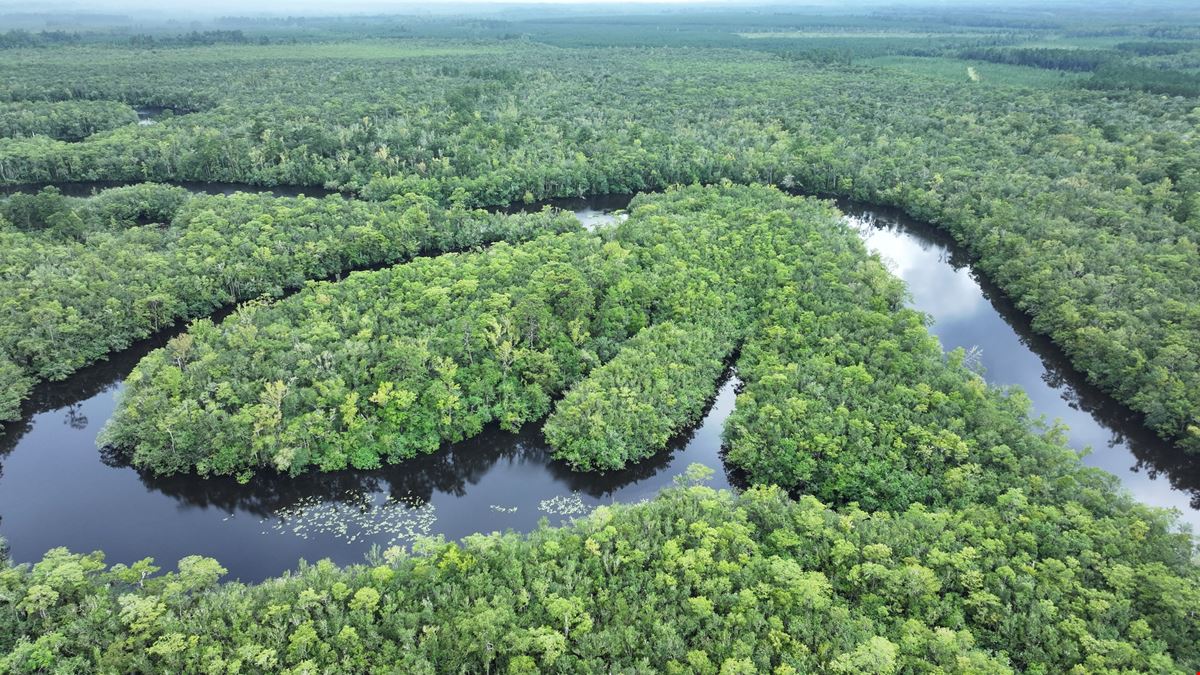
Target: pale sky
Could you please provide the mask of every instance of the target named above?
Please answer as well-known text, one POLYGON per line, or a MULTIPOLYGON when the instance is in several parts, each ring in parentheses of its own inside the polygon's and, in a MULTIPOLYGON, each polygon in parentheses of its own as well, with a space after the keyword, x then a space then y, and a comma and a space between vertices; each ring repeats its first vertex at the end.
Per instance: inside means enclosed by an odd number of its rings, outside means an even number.
MULTIPOLYGON (((44 0, 32 4, 29 0, 0 0, 0 14, 16 13, 25 14, 119 14, 161 17, 170 15, 191 17, 223 15, 268 15, 295 16, 372 14, 418 14, 463 13, 475 8, 490 11, 505 8, 518 8, 549 4, 582 9, 592 7, 599 9, 637 8, 643 11, 657 6, 666 9, 677 9, 685 6, 710 7, 784 6, 797 9, 817 7, 851 9, 856 6, 894 5, 896 0, 803 0, 799 2, 784 0, 621 0, 609 2, 590 0, 431 0, 424 2, 413 0, 210 0, 196 1, 126 0, 44 0)), ((928 5, 951 4, 943 0, 931 0, 920 4, 928 5)))

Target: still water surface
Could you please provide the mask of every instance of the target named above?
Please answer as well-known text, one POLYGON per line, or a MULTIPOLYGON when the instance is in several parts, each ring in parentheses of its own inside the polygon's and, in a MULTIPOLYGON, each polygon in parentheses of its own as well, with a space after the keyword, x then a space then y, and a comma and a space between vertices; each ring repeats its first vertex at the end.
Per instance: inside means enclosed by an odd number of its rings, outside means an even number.
POLYGON ((1070 447, 1093 450, 1082 461, 1114 474, 1137 499, 1151 505, 1180 509, 1184 520, 1200 533, 1200 457, 1189 457, 1172 448, 1144 427, 1134 413, 1091 385, 1071 365, 1060 349, 1044 336, 1034 333, 1027 318, 994 286, 970 269, 968 257, 947 234, 891 210, 842 202, 841 207, 870 250, 879 253, 895 274, 905 280, 912 298, 911 305, 933 317, 931 328, 946 349, 974 350, 990 384, 1020 386, 1031 399, 1034 412, 1051 422, 1059 420, 1068 427, 1066 434, 1070 447))
MULTIPOLYGON (((534 529, 543 517, 553 526, 605 503, 635 501, 653 496, 694 461, 715 469, 714 487, 730 486, 720 456, 720 431, 733 406, 738 382, 732 373, 724 379, 702 422, 656 456, 623 472, 577 474, 552 459, 535 423, 515 436, 491 427, 476 438, 402 464, 375 471, 309 475, 294 479, 260 476, 243 486, 227 479, 145 476, 96 450, 95 437, 112 412, 123 379, 143 355, 167 340, 162 334, 81 372, 64 382, 40 387, 25 419, 0 435, 0 529, 17 561, 37 560, 49 547, 64 546, 77 551, 104 550, 110 563, 132 561, 149 556, 168 566, 187 554, 217 557, 235 577, 252 582, 294 567, 298 559, 358 563, 373 545, 404 544, 420 533, 457 538, 476 532, 534 529)), ((1142 428, 1127 411, 1081 381, 1051 344, 1030 332, 1027 321, 992 288, 975 277, 951 241, 932 229, 885 210, 843 203, 849 221, 909 285, 914 306, 934 317, 932 328, 947 349, 977 347, 990 382, 1023 386, 1038 412, 1069 424, 1071 445, 1096 449, 1085 461, 1114 473, 1140 500, 1182 510, 1188 523, 1199 524, 1200 478, 1195 462, 1188 463, 1142 428)), ((628 198, 556 202, 573 210, 589 228, 610 223, 628 198)))
MULTIPOLYGON (((656 456, 625 471, 582 475, 553 460, 536 423, 514 435, 491 426, 477 437, 402 464, 371 472, 350 471, 293 478, 261 476, 244 485, 222 478, 204 480, 191 476, 157 477, 143 475, 96 449, 95 438, 114 408, 123 379, 143 355, 166 342, 163 334, 80 372, 65 382, 41 386, 30 406, 32 415, 0 437, 0 533, 9 540, 13 559, 31 562, 56 545, 78 551, 105 550, 109 562, 130 562, 148 556, 169 564, 190 553, 216 557, 237 577, 250 582, 293 568, 300 558, 312 561, 326 557, 340 563, 360 562, 372 545, 404 544, 420 533, 459 538, 475 532, 535 529, 542 518, 554 525, 613 501, 629 503, 653 496, 695 461, 715 469, 712 485, 729 487, 719 455, 721 428, 733 405, 737 380, 731 373, 725 376, 702 422, 656 456)), ((603 200, 587 204, 557 203, 560 207, 577 207, 576 215, 591 228, 617 219, 603 200)))

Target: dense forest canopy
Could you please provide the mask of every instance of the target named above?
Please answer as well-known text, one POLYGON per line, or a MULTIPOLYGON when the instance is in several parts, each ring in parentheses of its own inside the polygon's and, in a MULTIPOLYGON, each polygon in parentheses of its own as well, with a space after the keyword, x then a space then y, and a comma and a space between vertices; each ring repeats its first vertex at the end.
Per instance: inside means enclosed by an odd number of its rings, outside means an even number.
POLYGON ((276 296, 309 280, 340 274, 349 270, 408 259, 419 254, 468 249, 502 239, 523 240, 545 231, 579 229, 575 218, 557 212, 508 217, 460 208, 445 211, 423 196, 397 197, 384 202, 363 202, 334 195, 323 198, 277 198, 267 195, 202 196, 176 187, 142 184, 106 190, 91 198, 70 198, 49 187, 35 194, 18 194, 0 204, 0 217, 9 225, 0 235, 5 252, 0 299, 0 355, 0 381, 8 392, 0 420, 14 418, 20 400, 38 378, 61 379, 83 366, 181 320, 204 316, 224 305, 265 295, 276 296))
POLYGON ((729 366, 743 382, 724 430, 726 467, 741 490, 710 490, 700 465, 646 504, 606 506, 568 526, 375 550, 363 566, 317 563, 257 585, 228 580, 212 558, 107 565, 102 554, 52 549, 37 563, 0 568, 0 671, 7 672, 818 672, 1180 672, 1200 669, 1200 569, 1196 539, 1171 513, 1136 503, 1109 474, 1087 467, 1018 389, 990 387, 958 351, 945 353, 897 281, 821 197, 846 197, 900 209, 950 233, 987 277, 1094 383, 1131 408, 1179 453, 1200 453, 1200 12, 1183 2, 1140 7, 904 6, 821 9, 498 9, 451 15, 171 19, 0 13, 0 375, 0 420, 19 419, 30 392, 184 320, 193 323, 133 369, 102 441, 145 473, 209 476, 356 470, 399 464, 498 426, 540 425, 554 453, 575 471, 610 471, 645 461, 696 420, 729 366), (590 231, 558 209, 504 212, 555 197, 638 192, 624 221, 590 231), (181 181, 309 188, 323 197, 193 193, 181 181), (223 320, 205 317, 240 302, 223 320))
MULTIPOLYGON (((316 284, 275 305, 246 304, 217 327, 204 320, 138 364, 103 440, 131 451, 134 464, 161 473, 195 469, 203 473, 246 474, 262 464, 293 473, 310 469, 371 468, 473 436, 492 420, 513 431, 548 414, 551 400, 567 390, 551 422, 550 441, 582 468, 617 468, 653 453, 698 415, 735 343, 745 334, 783 273, 777 261, 821 260, 803 244, 826 237, 852 237, 827 208, 796 201, 768 219, 727 214, 715 208, 658 216, 660 197, 635 200, 630 218, 612 230, 541 238, 514 248, 498 245, 482 253, 429 258, 381 271, 355 274, 343 282, 316 284), (625 440, 591 429, 577 417, 595 415, 603 425, 630 427, 625 440), (631 408, 616 399, 624 388, 649 409, 631 408), (650 377, 642 384, 613 370, 644 369, 650 377), (631 427, 658 424, 660 429, 645 436, 631 427), (692 329, 670 328, 663 321, 689 325, 692 329)), ((783 196, 763 189, 759 199, 770 204, 783 196)))
MULTIPOLYGON (((1035 328, 1053 337, 1091 380, 1143 414, 1148 425, 1186 451, 1200 449, 1200 365, 1186 347, 1200 341, 1194 298, 1200 291, 1194 233, 1200 216, 1195 71, 1185 65, 1192 50, 1146 56, 1115 46, 1157 33, 1152 26, 1117 37, 1084 37, 1057 28, 983 45, 971 30, 944 24, 918 32, 918 18, 889 24, 876 16, 806 31, 784 29, 801 18, 778 16, 769 27, 745 18, 735 33, 711 20, 683 19, 683 24, 709 41, 644 48, 592 48, 585 29, 567 19, 538 23, 559 30, 551 44, 530 40, 433 38, 433 25, 448 30, 456 21, 432 22, 409 38, 308 44, 218 45, 154 51, 110 44, 15 50, 0 68, 0 93, 23 131, 0 139, 0 182, 198 180, 338 187, 372 201, 416 192, 443 204, 488 206, 591 193, 629 192, 726 178, 893 205, 947 228, 980 259, 980 267, 1035 319, 1035 328), (98 132, 73 143, 70 129, 29 129, 15 111, 57 107, 84 104, 161 106, 174 111, 150 126, 94 120, 98 132), (893 41, 952 41, 932 52, 909 49, 893 41), (1096 66, 1084 77, 1052 69, 1096 66), (855 59, 831 58, 848 49, 855 59)), ((660 33, 662 18, 635 17, 591 24, 624 35, 628 26, 660 33)), ((19 369, 30 370, 18 355, 7 354, 19 369)))
MULTIPOLYGON (((637 200, 631 218, 608 236, 566 233, 477 253, 423 260, 310 288, 270 309, 246 308, 222 324, 224 331, 309 332, 305 341, 337 329, 311 320, 279 326, 290 314, 339 307, 321 298, 395 299, 399 315, 414 316, 403 296, 464 308, 490 276, 474 271, 532 265, 565 280, 557 308, 538 308, 536 292, 517 302, 531 308, 550 351, 574 352, 550 321, 577 321, 597 310, 619 332, 659 303, 636 292, 639 262, 668 275, 679 255, 660 242, 736 238, 756 269, 758 312, 740 314, 745 344, 737 364, 747 382, 730 425, 731 463, 758 479, 787 487, 757 487, 737 496, 700 487, 682 488, 643 506, 602 509, 574 526, 521 537, 492 535, 379 552, 368 566, 339 570, 325 563, 261 585, 218 584, 224 568, 207 557, 181 560, 178 572, 158 577, 152 561, 108 567, 101 558, 55 550, 33 568, 12 568, 0 578, 12 605, 5 630, 8 668, 21 672, 53 665, 122 670, 361 670, 390 665, 419 670, 595 670, 610 666, 655 670, 893 672, 939 667, 950 672, 1121 669, 1165 672, 1196 661, 1200 577, 1190 534, 1177 532, 1171 515, 1138 504, 1115 490, 1112 477, 1080 465, 1076 454, 1032 422, 1021 394, 990 388, 955 355, 944 356, 916 313, 901 306, 902 287, 823 206, 787 197, 773 188, 686 188, 637 200), (215 626, 243 626, 232 637, 215 626), (386 287, 359 294, 366 283, 386 287)), ((440 401, 394 400, 401 387, 379 387, 370 418, 346 409, 359 399, 347 393, 337 418, 365 451, 395 413, 448 423, 469 408, 438 418, 440 401)), ((202 324, 191 332, 196 358, 181 368, 177 344, 142 363, 167 377, 220 370, 220 362, 254 347, 202 324)), ((263 402, 253 406, 261 439, 280 441, 284 388, 268 382, 263 402)), ((526 361, 541 369, 515 378, 545 382, 555 354, 540 357, 525 343, 526 361)), ((702 283, 683 286, 666 314, 679 320, 702 283)), ((505 390, 501 351, 475 354, 505 390)), ((651 320, 609 364, 663 329, 651 320)), ((438 375, 454 377, 453 358, 437 359, 438 375)), ((423 389, 443 397, 455 388, 448 380, 423 389)), ((695 468, 681 482, 701 482, 709 469, 695 468)), ((367 314, 345 304, 342 321, 367 314)), ((342 359, 334 359, 327 371, 336 380, 342 359)), ((610 390, 601 386, 584 395, 604 397, 610 390)), ((460 340, 430 340, 431 350, 460 340)), ((597 340, 577 327, 583 345, 597 340)))

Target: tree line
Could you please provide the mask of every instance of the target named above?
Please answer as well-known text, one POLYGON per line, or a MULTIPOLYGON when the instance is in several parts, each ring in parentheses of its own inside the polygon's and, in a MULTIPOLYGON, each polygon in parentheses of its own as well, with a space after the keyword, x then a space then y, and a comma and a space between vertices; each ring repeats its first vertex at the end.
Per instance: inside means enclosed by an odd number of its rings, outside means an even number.
POLYGON ((127 379, 120 406, 106 428, 101 441, 127 450, 133 464, 160 473, 195 470, 203 474, 236 474, 243 477, 264 466, 285 472, 372 468, 439 449, 443 443, 471 437, 493 420, 510 430, 546 415, 555 396, 577 379, 608 345, 621 342, 628 331, 623 310, 608 291, 623 276, 621 251, 606 251, 597 238, 578 233, 539 238, 516 248, 501 244, 482 252, 422 259, 381 271, 358 273, 341 282, 313 284, 281 302, 246 304, 219 325, 200 319, 189 331, 142 360, 127 379))
POLYGON ((960 58, 1059 70, 1090 72, 1124 57, 1120 52, 1107 49, 1055 48, 988 47, 984 48, 965 49, 959 52, 960 58))
POLYGON ((1183 72, 1135 64, 1113 63, 1098 67, 1091 78, 1083 83, 1086 87, 1101 90, 1119 89, 1154 93, 1173 96, 1200 97, 1200 75, 1190 72, 1183 72))
POLYGON ((543 428, 547 441, 557 457, 565 460, 576 470, 615 470, 647 457, 664 448, 677 433, 698 421, 713 393, 733 346, 728 336, 722 336, 710 326, 666 321, 644 329, 625 344, 613 359, 593 371, 559 400, 543 428))
POLYGON ((1200 365, 1181 351, 1196 341, 1197 255, 1194 233, 1200 211, 1194 101, 1131 91, 1132 83, 1193 78, 1183 70, 1123 75, 1102 66, 1093 76, 1097 91, 1067 87, 972 86, 912 76, 894 77, 861 65, 805 65, 749 50, 660 49, 652 59, 633 49, 563 49, 528 43, 349 42, 340 58, 287 45, 174 49, 151 62, 131 61, 119 50, 81 47, 34 54, 4 69, 0 98, 15 101, 97 99, 159 104, 194 111, 146 128, 128 125, 70 144, 42 136, 0 139, 0 181, 191 179, 338 186, 375 201, 414 191, 444 204, 494 205, 589 193, 634 192, 696 182, 760 182, 894 206, 950 231, 979 261, 979 267, 1050 335, 1089 379, 1142 414, 1149 426, 1187 451, 1200 447, 1200 365))
POLYGON ((0 137, 8 138, 40 135, 64 141, 79 141, 96 133, 135 123, 139 119, 136 113, 129 105, 119 102, 82 100, 78 101, 34 102, 16 102, 0 104, 0 137))
POLYGON ((552 212, 508 217, 460 208, 444 209, 425 197, 412 196, 371 203, 341 198, 281 198, 241 193, 230 196, 192 195, 182 188, 145 184, 107 190, 89 198, 69 198, 50 187, 36 194, 17 194, 0 204, 0 246, 6 252, 0 282, 0 377, 6 393, 0 419, 16 419, 19 403, 37 380, 61 380, 77 369, 181 320, 205 316, 222 306, 264 295, 278 296, 311 280, 426 253, 468 249, 508 238, 523 240, 545 231, 564 231, 580 227, 572 215, 552 212))
MULTIPOLYGON (((1055 431, 1033 422, 1020 392, 990 387, 955 354, 943 355, 916 312, 903 308, 903 287, 852 233, 831 223, 828 207, 790 198, 771 188, 730 187, 677 189, 635 202, 629 232, 652 233, 651 223, 711 223, 716 232, 777 232, 807 254, 749 237, 759 248, 758 265, 775 273, 758 287, 764 309, 751 316, 737 368, 747 385, 726 428, 732 462, 759 483, 738 494, 700 486, 712 469, 693 465, 680 479, 681 486, 640 505, 601 507, 569 526, 516 534, 473 535, 458 543, 434 538, 372 554, 367 564, 340 568, 324 561, 256 586, 220 581, 225 571, 216 560, 191 556, 166 575, 150 560, 108 566, 101 555, 52 550, 39 563, 0 570, 0 663, 12 673, 57 670, 300 672, 392 668, 416 671, 594 672, 618 669, 713 673, 1180 671, 1200 665, 1200 574, 1190 533, 1180 532, 1173 514, 1136 503, 1104 472, 1084 467, 1055 431)), ((477 253, 420 261, 311 288, 310 306, 320 306, 320 294, 350 293, 364 277, 362 299, 378 298, 378 283, 411 268, 433 278, 444 265, 480 265, 526 252, 537 268, 570 280, 562 258, 541 259, 555 249, 574 262, 605 251, 607 265, 584 264, 614 286, 638 254, 670 260, 666 245, 635 252, 595 234, 560 234, 477 253)), ((438 284, 412 283, 407 292, 433 307, 470 292, 474 276, 438 284)), ((577 297, 586 284, 569 282, 553 313, 564 319, 589 310, 577 297)), ((673 324, 661 319, 635 334, 670 333, 673 324)), ((616 311, 618 325, 635 314, 616 311)))
POLYGON ((817 259, 815 240, 845 229, 827 207, 799 200, 783 201, 779 191, 728 189, 690 189, 636 199, 631 217, 612 230, 544 237, 516 247, 497 246, 480 253, 424 259, 330 283, 318 283, 277 304, 248 303, 217 326, 202 319, 164 348, 145 357, 127 379, 122 399, 100 440, 128 453, 134 465, 160 473, 186 471, 247 476, 262 466, 294 474, 313 469, 376 468, 476 435, 490 421, 510 430, 545 417, 554 398, 566 393, 545 429, 556 454, 580 469, 615 469, 655 453, 700 414, 729 355, 781 275, 781 261, 817 259), (737 212, 756 197, 779 207, 766 215, 737 212))
MULTIPOLYGON (((158 326, 364 264, 412 263, 309 287, 285 301, 256 300, 220 324, 202 320, 137 367, 110 433, 154 471, 318 470, 394 461, 496 422, 512 427, 548 414, 563 457, 594 469, 640 460, 681 427, 713 386, 709 375, 737 345, 735 364, 745 384, 725 430, 728 466, 752 486, 739 494, 685 486, 638 506, 605 507, 569 527, 392 548, 348 569, 321 562, 257 586, 225 581, 218 561, 188 556, 166 575, 150 560, 108 566, 101 555, 51 550, 39 562, 0 569, 0 669, 7 671, 232 672, 403 671, 944 672, 1193 671, 1200 667, 1200 580, 1193 538, 1171 514, 1136 503, 1104 472, 1083 467, 1056 429, 1036 421, 1020 391, 992 388, 929 335, 923 316, 903 308, 903 288, 826 207, 762 187, 687 187, 636 200, 630 220, 614 230, 583 234, 567 215, 491 216, 469 208, 556 196, 736 180, 891 204, 950 231, 1087 376, 1142 412, 1153 429, 1193 450, 1198 438, 1197 290, 1195 101, 1136 92, 1116 81, 1100 90, 966 87, 854 64, 821 65, 731 49, 578 50, 489 42, 346 43, 302 52, 283 46, 181 48, 152 61, 118 49, 75 48, 24 53, 0 64, 0 98, 14 103, 103 100, 196 110, 150 127, 121 126, 70 144, 41 135, 0 139, 0 180, 188 178, 351 187, 366 200, 196 197, 149 185, 76 201, 47 190, 2 205, 0 405, 12 407, 37 377, 59 377, 158 326), (615 381, 633 382, 642 407, 629 412, 615 381), (413 258, 509 238, 487 251, 413 258)), ((1166 27, 1161 33, 1194 38, 1194 27, 1166 27)), ((701 482, 706 470, 693 467, 680 482, 701 482)))
POLYGON ((519 535, 475 535, 460 543, 425 541, 412 553, 390 548, 364 564, 339 569, 325 560, 264 584, 218 583, 225 570, 213 559, 186 557, 167 575, 149 560, 109 566, 102 557, 52 550, 37 565, 0 571, 8 609, 0 617, 0 664, 15 674, 64 669, 135 672, 363 672, 387 668, 408 671, 605 672, 614 668, 684 673, 1066 672, 1073 669, 1164 672, 1195 669, 1197 580, 1180 559, 1186 548, 1163 532, 1154 517, 1133 510, 1112 517, 1036 504, 1013 492, 1003 504, 959 510, 912 508, 896 513, 831 508, 810 497, 792 501, 780 488, 755 487, 740 494, 692 486, 668 491, 645 505, 602 507, 572 526, 519 535))

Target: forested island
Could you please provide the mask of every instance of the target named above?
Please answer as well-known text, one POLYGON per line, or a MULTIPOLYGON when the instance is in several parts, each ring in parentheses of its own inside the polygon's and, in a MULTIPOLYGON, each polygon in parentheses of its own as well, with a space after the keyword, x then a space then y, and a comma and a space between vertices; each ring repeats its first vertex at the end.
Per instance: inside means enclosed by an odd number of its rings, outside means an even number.
MULTIPOLYGON (((186 32, 170 20, 0 12, 0 414, 3 459, 57 391, 132 353, 93 449, 108 465, 168 494, 182 480, 230 518, 241 512, 218 495, 272 484, 283 507, 249 512, 282 531, 306 508, 330 532, 384 508, 405 518, 361 527, 371 550, 359 565, 308 560, 259 582, 206 555, 107 561, 102 552, 54 547, 0 567, 0 672, 676 672, 680 673, 1173 672, 1200 670, 1200 547, 1179 513, 1139 503, 1115 476, 1082 463, 1084 453, 1017 388, 990 384, 974 350, 945 349, 889 262, 866 246, 833 198, 897 209, 944 234, 1071 371, 1162 447, 1187 485, 1200 441, 1200 10, 1165 0, 1143 8, 874 6, 818 11, 811 8, 498 8, 474 14, 210 17, 186 32), (639 502, 585 506, 576 493, 542 500, 539 525, 445 538, 413 525, 433 513, 429 496, 393 493, 378 507, 335 495, 330 513, 285 496, 292 482, 397 475, 477 438, 537 438, 553 470, 576 481, 638 481, 661 470, 734 372, 737 386, 713 466, 694 464, 639 502), (582 222, 558 199, 636 194, 600 224, 582 222)), ((453 460, 461 492, 479 468, 453 460)))

